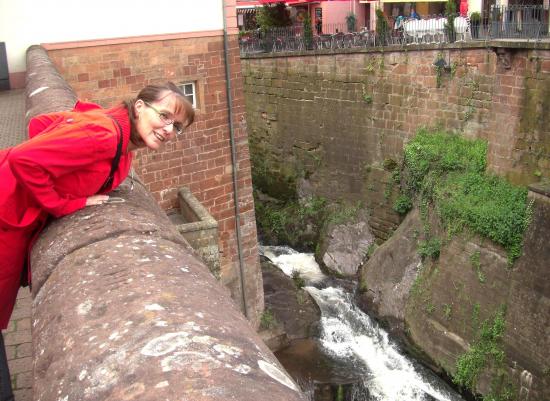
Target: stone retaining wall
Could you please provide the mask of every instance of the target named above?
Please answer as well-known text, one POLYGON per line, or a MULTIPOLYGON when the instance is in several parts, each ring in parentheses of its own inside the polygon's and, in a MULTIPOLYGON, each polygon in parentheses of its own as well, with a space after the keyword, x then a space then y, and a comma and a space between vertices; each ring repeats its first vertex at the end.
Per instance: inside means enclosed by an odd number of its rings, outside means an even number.
POLYGON ((480 44, 472 43, 443 46, 411 46, 400 48, 345 50, 340 53, 327 52, 249 56, 242 59, 248 128, 255 171, 266 172, 273 176, 272 182, 301 182, 295 176, 307 178, 309 190, 319 195, 356 201, 362 199, 373 212, 371 225, 378 238, 386 239, 399 223, 399 217, 391 210, 397 188, 392 179, 392 166, 402 158, 404 145, 420 127, 439 127, 460 132, 467 136, 487 139, 489 145, 488 168, 516 183, 528 184, 550 177, 550 43, 515 44, 497 42, 480 44), (433 63, 442 58, 447 67, 437 68, 433 63))

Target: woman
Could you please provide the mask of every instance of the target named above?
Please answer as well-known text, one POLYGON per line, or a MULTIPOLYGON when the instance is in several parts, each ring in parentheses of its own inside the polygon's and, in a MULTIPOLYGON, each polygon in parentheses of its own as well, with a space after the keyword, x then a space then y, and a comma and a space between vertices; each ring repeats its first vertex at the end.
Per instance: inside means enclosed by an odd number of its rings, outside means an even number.
MULTIPOLYGON (((48 216, 61 217, 88 206, 102 204, 110 198, 106 194, 118 186, 128 175, 134 150, 144 147, 157 151, 168 141, 181 134, 194 120, 194 109, 174 83, 169 82, 165 85, 150 85, 141 90, 136 98, 110 109, 102 109, 96 104, 77 102, 74 110, 37 116, 29 122, 29 140, 17 146, 0 151, 0 329, 6 329, 14 306, 24 266, 34 239, 43 227, 48 216)), ((5 396, 1 382, 5 377, 2 367, 2 354, 0 357, 0 396, 5 396)), ((30 269, 27 277, 22 278, 30 282, 30 269)))

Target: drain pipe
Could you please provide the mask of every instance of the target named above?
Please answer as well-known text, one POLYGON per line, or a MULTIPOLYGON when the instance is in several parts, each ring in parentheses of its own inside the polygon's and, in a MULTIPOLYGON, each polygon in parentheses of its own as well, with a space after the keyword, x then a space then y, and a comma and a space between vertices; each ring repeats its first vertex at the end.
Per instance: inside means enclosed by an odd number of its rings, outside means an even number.
POLYGON ((230 76, 229 55, 229 41, 227 29, 226 12, 226 1, 222 0, 223 16, 224 53, 224 59, 226 79, 226 88, 228 108, 228 117, 230 137, 231 156, 232 168, 234 199, 236 234, 239 262, 240 283, 242 299, 241 299, 244 315, 248 318, 245 290, 244 271, 244 264, 242 252, 242 238, 240 226, 240 215, 237 179, 237 162, 235 141, 234 136, 233 115, 233 111, 230 76))

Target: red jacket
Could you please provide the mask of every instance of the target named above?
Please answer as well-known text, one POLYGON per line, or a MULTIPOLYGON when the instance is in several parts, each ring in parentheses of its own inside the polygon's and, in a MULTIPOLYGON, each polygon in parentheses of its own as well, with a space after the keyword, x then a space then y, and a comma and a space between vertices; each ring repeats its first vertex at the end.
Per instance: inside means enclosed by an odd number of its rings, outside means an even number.
MULTIPOLYGON (((26 230, 25 238, 27 250, 30 250, 30 242, 48 216, 60 217, 74 212, 85 207, 86 198, 98 193, 108 177, 116 151, 119 137, 119 130, 113 118, 117 120, 122 129, 123 143, 121 158, 111 186, 104 193, 108 192, 117 187, 127 176, 131 165, 132 153, 127 151, 130 133, 130 124, 127 110, 122 105, 105 111, 95 104, 77 102, 74 110, 37 116, 29 122, 29 140, 14 147, 0 150, 0 226, 2 237, 0 247, 4 247, 4 251, 11 246, 15 249, 21 246, 21 236, 10 236, 10 232, 26 230)), ((13 281, 22 270, 23 265, 7 265, 0 260, 0 328, 7 324, 4 307, 13 301, 5 297, 15 285, 13 281)))

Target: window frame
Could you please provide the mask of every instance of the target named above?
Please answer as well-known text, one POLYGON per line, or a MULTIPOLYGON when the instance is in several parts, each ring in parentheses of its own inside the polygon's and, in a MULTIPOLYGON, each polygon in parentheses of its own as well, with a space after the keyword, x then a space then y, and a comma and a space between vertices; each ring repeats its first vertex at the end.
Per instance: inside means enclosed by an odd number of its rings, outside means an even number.
POLYGON ((193 100, 192 105, 194 109, 198 109, 197 96, 197 82, 195 81, 184 81, 186 82, 182 82, 177 85, 178 87, 186 97, 187 99, 187 96, 192 96, 193 100), (190 94, 186 93, 185 87, 189 85, 191 85, 192 90, 192 94, 190 94))

